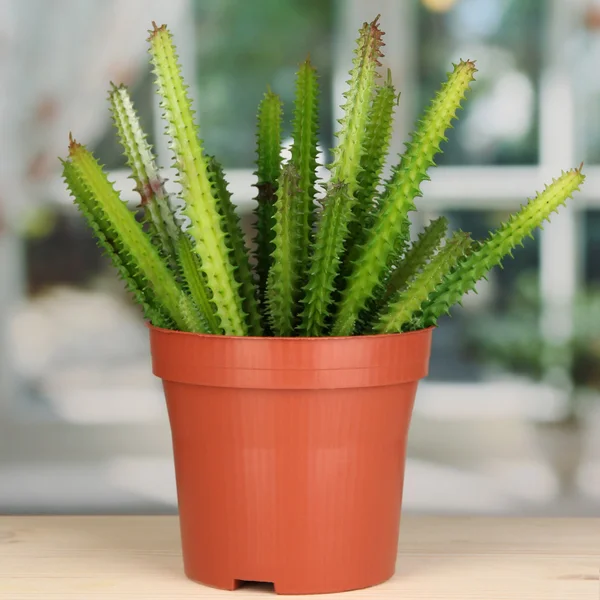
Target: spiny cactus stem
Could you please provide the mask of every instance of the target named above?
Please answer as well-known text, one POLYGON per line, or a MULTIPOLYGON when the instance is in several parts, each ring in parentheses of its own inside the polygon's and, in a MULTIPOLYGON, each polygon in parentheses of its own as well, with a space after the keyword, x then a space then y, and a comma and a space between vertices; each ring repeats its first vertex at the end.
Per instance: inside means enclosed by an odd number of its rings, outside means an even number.
POLYGON ((375 222, 369 231, 353 270, 348 279, 349 283, 344 291, 337 313, 333 330, 334 334, 342 336, 351 334, 361 311, 365 306, 374 289, 380 284, 389 262, 390 255, 397 246, 397 239, 402 231, 402 225, 409 211, 414 210, 414 199, 421 195, 419 186, 427 177, 427 169, 434 164, 433 158, 440 150, 440 144, 444 139, 445 131, 449 128, 474 77, 475 67, 473 61, 462 61, 455 67, 427 110, 386 187, 375 222))
POLYGON ((219 200, 210 180, 198 127, 194 120, 191 102, 184 84, 170 32, 164 27, 155 26, 150 36, 150 50, 159 93, 161 97, 173 150, 175 155, 185 204, 184 213, 191 223, 187 231, 193 243, 193 249, 198 254, 208 287, 212 294, 218 318, 226 335, 242 336, 247 334, 247 326, 240 296, 238 291, 239 285, 235 278, 225 234, 225 225, 218 206, 219 200))

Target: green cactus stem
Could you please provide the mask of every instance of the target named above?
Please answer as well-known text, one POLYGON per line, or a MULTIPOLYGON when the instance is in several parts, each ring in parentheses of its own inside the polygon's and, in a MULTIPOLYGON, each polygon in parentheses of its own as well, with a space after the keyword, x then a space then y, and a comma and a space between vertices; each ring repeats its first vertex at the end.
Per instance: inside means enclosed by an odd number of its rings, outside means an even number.
POLYGON ((457 232, 445 246, 418 272, 411 277, 405 290, 398 292, 392 300, 388 308, 384 310, 375 329, 379 333, 395 333, 400 332, 412 322, 415 314, 419 311, 421 306, 441 282, 446 274, 461 257, 471 241, 468 235, 462 232, 457 232))
POLYGON ((362 312, 359 316, 355 329, 357 333, 363 333, 371 330, 386 305, 395 294, 403 290, 410 278, 423 268, 440 246, 447 230, 448 221, 445 217, 441 217, 429 223, 406 252, 398 251, 390 268, 381 285, 376 287, 362 312))
POLYGON ((364 24, 360 32, 352 68, 350 72, 349 88, 344 95, 346 101, 343 106, 344 116, 340 121, 341 128, 336 134, 339 141, 333 152, 333 161, 330 166, 331 176, 322 214, 318 225, 309 282, 306 287, 302 326, 304 334, 308 336, 318 336, 323 334, 325 324, 342 256, 358 188, 358 178, 361 168, 369 109, 376 84, 377 69, 381 55, 382 35, 377 18, 373 22, 364 24))
POLYGON ((434 157, 440 150, 440 143, 446 140, 444 136, 463 100, 476 71, 474 63, 470 61, 461 61, 454 69, 430 105, 421 121, 385 188, 374 223, 368 232, 360 254, 349 277, 348 285, 343 293, 333 328, 333 335, 343 336, 352 334, 358 317, 375 288, 381 281, 389 264, 390 256, 398 246, 398 238, 403 232, 403 224, 409 211, 415 210, 414 199, 421 195, 420 183, 428 178, 427 171, 434 163, 434 157))
POLYGON ((186 293, 182 291, 180 297, 180 312, 183 320, 187 325, 189 332, 206 333, 206 329, 198 329, 198 323, 202 323, 202 327, 207 326, 203 316, 198 312, 197 307, 189 298, 186 293))
POLYGON ((283 111, 283 106, 280 97, 269 88, 260 103, 258 111, 257 124, 256 170, 258 195, 255 212, 256 220, 256 234, 254 240, 255 248, 256 270, 258 277, 259 299, 262 306, 264 302, 268 273, 272 263, 275 205, 277 186, 281 170, 281 130, 283 111))
POLYGON ((300 236, 303 224, 302 201, 299 185, 300 176, 293 165, 289 164, 283 168, 277 192, 274 232, 275 247, 273 254, 273 262, 270 270, 266 297, 270 315, 270 320, 273 333, 277 336, 291 336, 294 330, 295 307, 300 289, 299 285, 300 277, 300 236))
POLYGON ((500 264, 504 257, 508 255, 512 256, 512 251, 527 237, 533 237, 532 233, 577 191, 585 179, 580 167, 563 173, 534 198, 530 200, 487 238, 482 244, 473 247, 467 257, 453 270, 447 276, 425 305, 421 324, 425 326, 435 325, 440 317, 445 314, 468 292, 475 289, 476 283, 485 276, 490 269, 500 264))
POLYGON ((386 289, 383 300, 388 300, 393 294, 402 289, 410 278, 428 261, 438 248, 446 233, 448 225, 448 220, 444 217, 439 217, 428 224, 410 247, 403 258, 392 272, 387 283, 386 289))
POLYGON ((60 159, 63 166, 63 177, 77 207, 95 236, 98 245, 109 259, 142 310, 145 318, 155 326, 166 328, 172 327, 174 323, 172 319, 168 317, 158 302, 151 289, 146 287, 137 267, 131 256, 127 254, 119 244, 112 231, 106 227, 106 219, 87 189, 82 183, 76 170, 70 161, 60 159))
MULTIPOLYGON (((202 271, 200 258, 193 250, 191 240, 182 232, 179 238, 176 246, 177 250, 177 261, 178 267, 182 276, 184 289, 189 293, 194 302, 201 321, 203 323, 205 332, 213 334, 222 334, 223 332, 216 314, 216 310, 212 301, 212 294, 206 283, 206 279, 202 271)), ((189 320, 191 314, 189 310, 186 315, 189 320)))
MULTIPOLYGON (((111 110, 119 139, 132 172, 131 176, 141 197, 141 204, 145 211, 146 220, 151 238, 157 240, 159 248, 167 259, 170 266, 178 272, 197 307, 199 314, 198 318, 191 321, 195 314, 188 310, 186 323, 202 321, 204 331, 217 334, 222 332, 210 301, 211 293, 200 270, 200 258, 193 252, 189 239, 182 232, 176 222, 163 181, 157 168, 156 159, 143 131, 127 89, 123 86, 113 86, 110 94, 111 110)), ((184 299, 179 306, 188 301, 184 299)))
POLYGON ((191 105, 181 74, 175 49, 170 33, 165 26, 155 26, 149 38, 151 55, 159 93, 162 99, 161 106, 165 113, 169 135, 185 203, 183 213, 191 220, 186 232, 191 238, 194 251, 199 255, 201 264, 222 329, 226 335, 239 336, 246 335, 248 330, 239 292, 239 285, 234 276, 234 267, 230 261, 230 249, 227 245, 224 220, 219 210, 217 193, 211 181, 202 147, 198 127, 194 121, 191 105))
POLYGON ((307 271, 309 263, 309 254, 312 243, 312 232, 315 220, 315 191, 318 143, 318 107, 319 89, 316 71, 308 57, 301 65, 297 74, 292 135, 291 162, 298 174, 298 182, 300 201, 299 263, 298 270, 303 274, 307 271))
MULTIPOLYGON (((361 170, 358 176, 358 187, 356 195, 357 199, 353 211, 353 217, 349 226, 349 232, 342 266, 338 275, 336 284, 335 301, 339 302, 341 292, 347 286, 347 279, 351 272, 353 265, 359 257, 366 233, 372 224, 377 206, 376 202, 380 177, 384 167, 391 138, 394 108, 399 100, 391 79, 391 72, 388 68, 387 78, 383 85, 378 86, 369 112, 364 144, 365 150, 361 160, 361 170)), ((379 297, 383 292, 383 286, 379 286, 374 295, 379 297)), ((370 312, 373 302, 369 301, 364 312, 370 312)), ((398 255, 402 254, 404 244, 398 249, 398 255)))
POLYGON ((163 255, 173 262, 175 255, 175 244, 179 235, 179 229, 176 224, 164 187, 164 183, 160 175, 152 149, 142 128, 131 98, 126 87, 113 85, 109 95, 112 116, 122 148, 128 164, 132 172, 131 177, 135 183, 152 237, 156 237, 162 250, 163 255))
POLYGON ((180 327, 187 330, 188 324, 182 318, 180 311, 180 297, 181 291, 173 274, 163 262, 157 250, 111 184, 106 175, 91 153, 83 146, 71 139, 69 150, 69 166, 65 170, 65 176, 75 200, 82 207, 82 211, 96 232, 102 232, 106 243, 121 246, 116 248, 119 260, 123 265, 122 275, 129 274, 131 278, 126 280, 130 287, 138 286, 146 291, 146 297, 149 301, 151 293, 161 306, 156 308, 150 300, 149 308, 162 311, 180 327))
POLYGON ((399 101, 399 97, 392 82, 391 72, 388 68, 386 81, 377 88, 369 111, 365 133, 364 150, 361 160, 361 170, 358 175, 358 188, 356 194, 357 200, 354 206, 354 217, 350 226, 351 236, 351 245, 360 238, 360 232, 364 230, 365 220, 373 208, 379 182, 389 149, 392 134, 394 109, 399 101))
POLYGON ((228 244, 231 249, 231 262, 237 266, 235 273, 236 279, 240 285, 240 290, 242 294, 242 306, 248 317, 249 335, 259 336, 263 334, 259 309, 257 299, 257 290, 250 264, 249 255, 244 239, 244 235, 240 223, 240 219, 231 198, 231 194, 228 189, 222 165, 212 156, 208 163, 208 170, 219 199, 219 209, 224 220, 227 235, 229 239, 228 244))

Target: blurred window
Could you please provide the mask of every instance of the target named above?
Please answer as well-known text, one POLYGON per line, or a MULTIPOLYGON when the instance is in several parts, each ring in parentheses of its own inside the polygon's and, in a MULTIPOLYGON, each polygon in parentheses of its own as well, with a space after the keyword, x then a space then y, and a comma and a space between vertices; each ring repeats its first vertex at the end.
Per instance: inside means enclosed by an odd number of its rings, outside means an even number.
POLYGON ((255 135, 257 107, 268 85, 281 96, 284 106, 284 137, 289 137, 295 88, 295 74, 300 63, 309 55, 320 76, 320 119, 321 141, 327 147, 331 144, 332 118, 331 104, 333 0, 261 0, 250 2, 235 0, 221 0, 217 2, 194 0, 194 32, 197 57, 196 84, 202 135, 209 153, 216 155, 226 168, 252 168, 255 160, 255 135))
POLYGON ((438 164, 458 165, 473 164, 536 164, 538 160, 538 120, 539 82, 542 65, 543 44, 549 3, 536 0, 461 0, 456 2, 425 0, 419 3, 418 16, 418 29, 419 35, 417 60, 420 104, 427 102, 438 88, 452 62, 467 58, 476 59, 478 69, 477 82, 468 96, 451 141, 438 164))
MULTIPOLYGON (((320 74, 321 146, 328 150, 334 143, 335 118, 358 25, 380 11, 386 35, 386 64, 392 69, 401 97, 393 148, 400 152, 409 131, 451 67, 460 58, 476 58, 478 67, 477 80, 431 174, 433 180, 423 184, 424 197, 419 202, 421 225, 433 214, 451 214, 453 223, 482 237, 559 170, 589 158, 592 163, 600 156, 595 130, 598 92, 596 78, 581 76, 581 66, 571 69, 570 57, 585 48, 585 64, 593 71, 589 56, 596 56, 600 12, 592 2, 578 8, 567 0, 408 0, 400 4, 392 0, 365 3, 360 0, 257 0, 253 2, 188 0, 189 21, 176 32, 176 39, 197 107, 202 136, 208 152, 219 157, 228 172, 232 190, 246 221, 252 208, 256 108, 268 84, 281 95, 285 108, 284 137, 289 138, 295 75, 299 62, 309 53, 320 74)), ((491 276, 494 292, 466 303, 487 311, 501 310, 506 296, 510 297, 518 270, 528 269, 541 279, 548 300, 565 294, 565 287, 577 285, 572 273, 594 277, 594 264, 583 265, 586 254, 573 244, 584 235, 589 238, 588 248, 596 243, 592 226, 580 228, 589 213, 575 214, 576 207, 568 207, 546 230, 491 276)), ((64 210, 40 212, 27 245, 27 269, 30 291, 35 293, 57 284, 87 286, 98 280, 115 278, 63 194, 64 210)), ((151 143, 155 144, 163 165, 170 165, 149 67, 142 63, 132 92, 151 143)), ((136 202, 114 132, 107 119, 106 131, 95 144, 95 151, 130 200, 136 202)), ((443 327, 437 337, 450 336, 460 357, 460 335, 445 334, 443 327)), ((465 311, 456 310, 455 325, 465 311)))
MULTIPOLYGON (((460 58, 477 59, 477 80, 454 127, 419 201, 418 224, 443 213, 450 218, 452 227, 470 230, 480 239, 554 175, 585 160, 588 180, 582 194, 511 258, 471 295, 436 332, 431 372, 440 382, 484 380, 489 370, 470 344, 469 327, 511 311, 523 285, 522 275, 534 280, 542 291, 538 317, 552 335, 566 336, 570 327, 557 327, 572 308, 576 292, 586 283, 600 281, 598 222, 600 218, 600 148, 600 0, 340 0, 179 0, 187 15, 174 34, 196 104, 206 150, 223 161, 239 210, 247 223, 252 209, 256 108, 268 84, 282 97, 285 105, 284 136, 290 135, 295 71, 308 52, 321 77, 321 146, 331 148, 350 56, 359 25, 381 11, 386 44, 386 59, 401 94, 392 148, 401 153, 406 136, 452 66, 460 58)), ((20 343, 9 351, 18 358, 22 392, 18 396, 21 422, 10 427, 16 442, 29 445, 32 415, 53 421, 47 460, 74 460, 68 447, 78 440, 89 441, 90 460, 124 456, 141 443, 149 454, 165 451, 164 413, 159 384, 150 373, 145 329, 139 316, 66 195, 57 170, 55 184, 38 191, 45 206, 22 226, 23 239, 13 236, 8 303, 23 297, 14 326, 20 343), (153 435, 163 436, 159 451, 153 435)), ((170 164, 150 71, 144 60, 130 80, 139 114, 164 167, 170 164)), ((103 131, 92 146, 129 202, 137 202, 107 111, 97 117, 103 131)), ((0 396, 0 426, 9 422, 0 396)), ((41 429, 35 439, 45 439, 41 429)))

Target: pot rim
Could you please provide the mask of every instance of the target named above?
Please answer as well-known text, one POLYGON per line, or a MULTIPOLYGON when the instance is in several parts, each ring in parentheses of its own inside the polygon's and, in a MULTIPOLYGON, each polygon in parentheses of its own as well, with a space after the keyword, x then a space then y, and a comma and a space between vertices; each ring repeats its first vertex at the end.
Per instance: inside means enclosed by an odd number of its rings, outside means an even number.
POLYGON ((165 381, 216 387, 236 387, 272 389, 312 389, 366 387, 414 382, 427 376, 431 348, 432 328, 405 333, 362 336, 294 338, 200 334, 157 328, 149 325, 150 345, 154 374, 165 381))
POLYGON ((220 334, 197 333, 163 328, 152 325, 150 322, 146 321, 146 327, 150 330, 155 330, 160 333, 177 335, 208 339, 251 340, 269 341, 280 340, 297 343, 298 342, 324 342, 326 340, 348 340, 371 339, 378 339, 380 340, 393 338, 421 335, 428 331, 433 331, 438 326, 432 326, 414 331, 385 334, 375 334, 344 336, 295 337, 287 336, 235 336, 220 334))

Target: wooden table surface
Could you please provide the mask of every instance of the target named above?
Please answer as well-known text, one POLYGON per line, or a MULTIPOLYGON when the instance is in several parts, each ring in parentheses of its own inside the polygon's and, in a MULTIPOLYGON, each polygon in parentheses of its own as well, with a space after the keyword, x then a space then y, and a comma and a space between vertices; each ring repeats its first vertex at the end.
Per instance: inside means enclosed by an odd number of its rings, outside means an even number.
MULTIPOLYGON (((411 600, 600 600, 600 519, 552 519, 405 517, 402 524, 397 574, 393 580, 371 589, 340 594, 306 597, 332 600, 336 597, 411 600)), ((225 592, 204 587, 186 580, 182 571, 177 518, 164 516, 108 517, 52 517, 0 516, 0 600, 188 600, 274 598, 274 593, 263 587, 242 588, 234 592, 225 592)))

